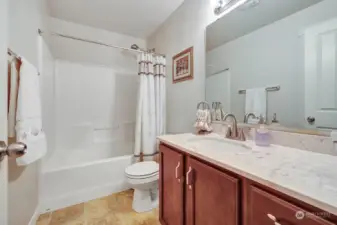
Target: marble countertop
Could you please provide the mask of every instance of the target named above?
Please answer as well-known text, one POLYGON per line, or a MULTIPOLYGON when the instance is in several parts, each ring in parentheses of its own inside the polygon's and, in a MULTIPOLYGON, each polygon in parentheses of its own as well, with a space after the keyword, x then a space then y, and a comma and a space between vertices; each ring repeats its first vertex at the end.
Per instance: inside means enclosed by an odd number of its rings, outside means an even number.
MULTIPOLYGON (((157 137, 160 141, 173 147, 228 170, 276 190, 333 214, 337 216, 337 157, 328 155, 311 152, 283 146, 273 145, 269 147, 260 147, 255 145, 253 141, 238 142, 248 148, 242 151, 242 146, 235 145, 231 145, 231 150, 227 150, 216 143, 216 141, 221 141, 225 138, 217 134, 212 134, 205 136, 199 136, 189 133, 185 134, 167 135, 157 137), (200 140, 211 139, 206 150, 205 145, 198 144, 198 137, 200 140)), ((237 142, 229 140, 229 142, 237 143, 237 142)))

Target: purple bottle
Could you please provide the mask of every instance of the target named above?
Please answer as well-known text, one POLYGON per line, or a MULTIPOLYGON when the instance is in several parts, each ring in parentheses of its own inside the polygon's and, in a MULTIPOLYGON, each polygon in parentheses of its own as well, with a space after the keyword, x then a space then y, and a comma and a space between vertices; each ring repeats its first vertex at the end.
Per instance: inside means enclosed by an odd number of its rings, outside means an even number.
POLYGON ((260 128, 257 128, 255 134, 255 144, 258 146, 268 146, 270 145, 270 141, 271 137, 268 129, 263 125, 261 125, 260 128))

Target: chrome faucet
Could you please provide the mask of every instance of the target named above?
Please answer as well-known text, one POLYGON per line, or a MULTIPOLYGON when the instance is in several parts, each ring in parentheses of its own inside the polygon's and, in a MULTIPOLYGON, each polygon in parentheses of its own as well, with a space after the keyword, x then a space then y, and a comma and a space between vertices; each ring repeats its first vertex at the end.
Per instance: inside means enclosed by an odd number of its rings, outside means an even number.
POLYGON ((233 121, 232 126, 229 127, 226 134, 226 138, 237 140, 244 141, 246 140, 245 137, 242 127, 238 129, 237 125, 237 121, 235 115, 233 114, 227 114, 224 116, 224 120, 225 122, 228 117, 231 117, 233 121))
POLYGON ((245 113, 244 119, 244 123, 248 123, 249 118, 251 115, 253 119, 256 119, 257 118, 254 113, 247 113, 246 115, 245 113))

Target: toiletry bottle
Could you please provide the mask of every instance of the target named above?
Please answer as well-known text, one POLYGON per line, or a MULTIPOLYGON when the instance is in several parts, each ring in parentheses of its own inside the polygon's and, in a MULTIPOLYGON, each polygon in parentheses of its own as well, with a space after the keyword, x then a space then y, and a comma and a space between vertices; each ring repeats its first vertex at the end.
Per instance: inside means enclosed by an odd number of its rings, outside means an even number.
POLYGON ((280 124, 278 120, 277 121, 277 117, 276 113, 274 113, 273 118, 271 125, 272 126, 280 126, 280 124))
POLYGON ((271 139, 269 131, 265 126, 266 125, 261 124, 259 128, 256 129, 255 138, 255 144, 258 146, 269 146, 270 144, 270 139, 271 139))

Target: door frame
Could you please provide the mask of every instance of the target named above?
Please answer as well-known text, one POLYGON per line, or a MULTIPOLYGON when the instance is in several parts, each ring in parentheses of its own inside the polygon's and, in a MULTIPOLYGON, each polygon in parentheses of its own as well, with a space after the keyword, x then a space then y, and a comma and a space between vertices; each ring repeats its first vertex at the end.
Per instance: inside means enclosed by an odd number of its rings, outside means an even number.
MULTIPOLYGON (((2 91, 0 95, 0 121, 2 125, 0 127, 0 140, 7 142, 7 82, 8 76, 7 72, 8 68, 7 60, 8 32, 8 0, 0 0, 0 69, 0 85, 2 85, 0 89, 2 91)), ((0 224, 8 225, 8 162, 6 155, 0 163, 0 224)))

